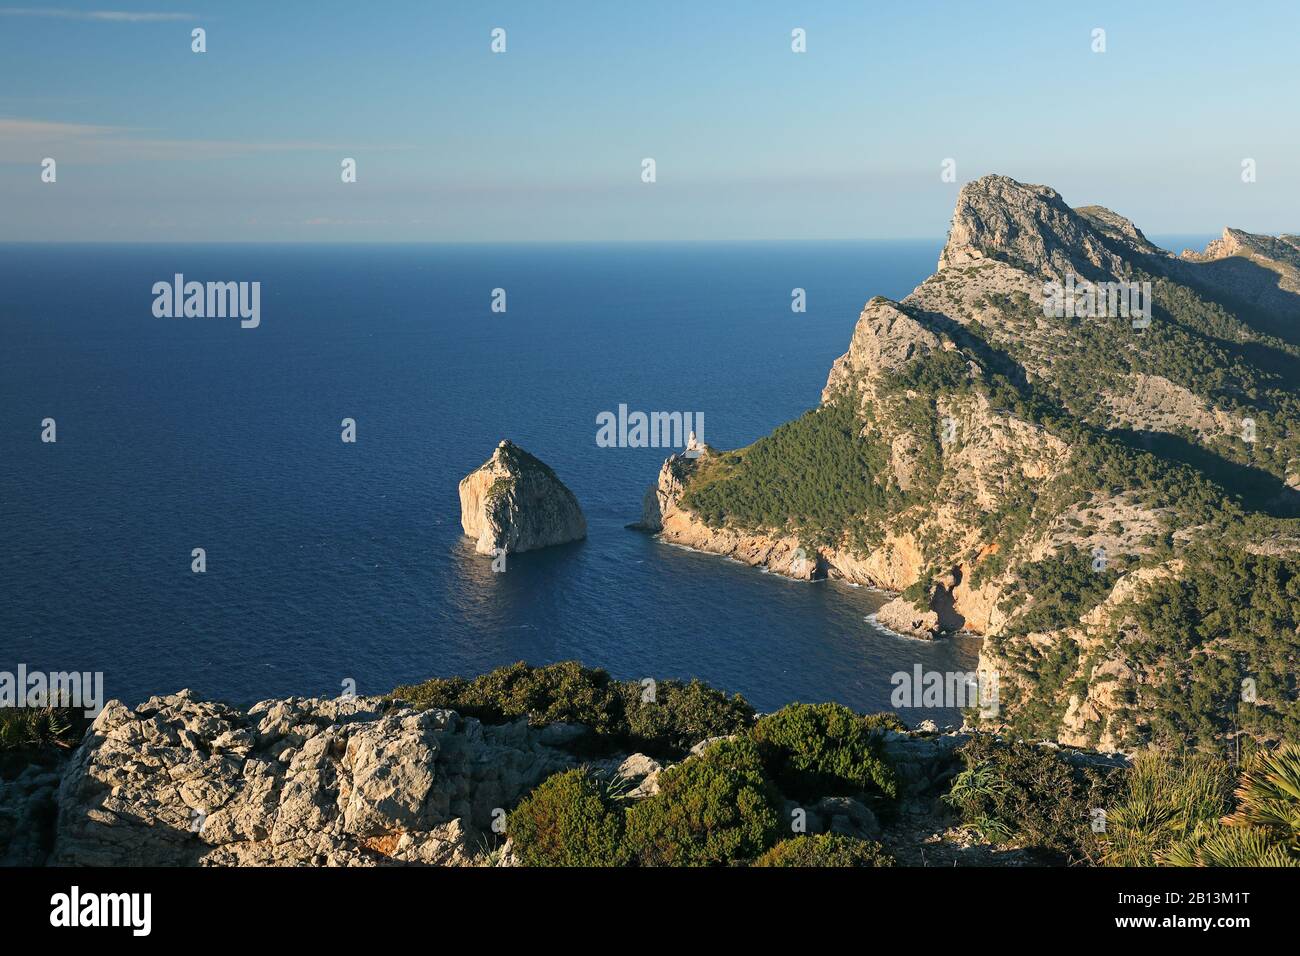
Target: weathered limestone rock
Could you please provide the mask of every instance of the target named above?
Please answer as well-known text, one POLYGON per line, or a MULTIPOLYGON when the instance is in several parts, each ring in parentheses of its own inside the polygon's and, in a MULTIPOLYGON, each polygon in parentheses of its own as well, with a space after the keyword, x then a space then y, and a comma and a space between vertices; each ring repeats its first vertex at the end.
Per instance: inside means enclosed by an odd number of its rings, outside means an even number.
POLYGON ((482 554, 512 553, 532 550, 586 538, 586 522, 575 496, 543 462, 507 440, 503 440, 490 459, 460 482, 461 520, 464 534, 476 540, 475 550, 482 554))
POLYGON ((883 376, 943 347, 942 339, 934 330, 904 310, 900 304, 878 296, 868 302, 859 317, 847 352, 834 361, 821 397, 824 402, 831 399, 841 390, 860 382, 864 392, 874 394, 874 387, 883 376))
POLYGON ((686 480, 696 467, 700 456, 689 458, 682 454, 673 454, 663 463, 656 483, 648 487, 644 496, 642 518, 637 527, 655 534, 663 530, 665 516, 675 510, 684 491, 686 480))
POLYGON ((812 806, 812 812, 828 832, 859 839, 878 839, 881 834, 881 826, 874 812, 858 800, 842 796, 829 796, 823 798, 812 806))
POLYGON ((931 609, 920 609, 909 599, 898 597, 884 605, 875 613, 875 620, 879 625, 897 633, 928 640, 937 637, 941 631, 938 613, 931 609))
POLYGON ((635 786, 627 794, 628 799, 639 799, 659 793, 659 777, 663 768, 661 763, 646 755, 638 753, 629 756, 617 767, 616 774, 635 786))
MULTIPOLYGON (((1126 259, 1116 251, 1121 233, 1108 218, 1128 222, 1101 207, 1088 207, 1094 218, 1088 219, 1069 207, 1056 191, 1047 186, 1024 184, 1004 176, 987 175, 964 185, 959 194, 948 239, 939 259, 939 268, 966 265, 994 257, 1007 261, 1033 275, 1062 277, 1070 273, 1094 282, 1126 273, 1126 259)), ((1147 252, 1150 245, 1129 222, 1134 234, 1128 252, 1147 252)))
POLYGON ((544 731, 521 722, 490 727, 447 710, 416 711, 375 698, 301 699, 262 702, 245 711, 183 693, 152 699, 133 711, 114 700, 105 707, 67 767, 58 794, 58 830, 50 863, 74 865, 361 865, 476 862, 478 835, 489 830, 497 814, 546 777, 575 763, 570 755, 542 742, 544 731))

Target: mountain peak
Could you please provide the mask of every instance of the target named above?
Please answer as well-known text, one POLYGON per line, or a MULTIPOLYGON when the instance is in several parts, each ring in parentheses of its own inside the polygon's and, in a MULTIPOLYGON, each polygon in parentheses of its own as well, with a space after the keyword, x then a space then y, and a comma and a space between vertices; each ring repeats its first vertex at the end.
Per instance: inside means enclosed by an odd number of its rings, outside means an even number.
POLYGON ((1058 192, 1048 186, 1021 183, 1009 177, 990 174, 965 184, 959 192, 949 235, 939 261, 939 269, 991 259, 1003 261, 1038 276, 1060 278, 1069 273, 1096 280, 1127 273, 1126 254, 1158 252, 1130 221, 1102 207, 1090 206, 1078 211, 1070 208, 1058 192))

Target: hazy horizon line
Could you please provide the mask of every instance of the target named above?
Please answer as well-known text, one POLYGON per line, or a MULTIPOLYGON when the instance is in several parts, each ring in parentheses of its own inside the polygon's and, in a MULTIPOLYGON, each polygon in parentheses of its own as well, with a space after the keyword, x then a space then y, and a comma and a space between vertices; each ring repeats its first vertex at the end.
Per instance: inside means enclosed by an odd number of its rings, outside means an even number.
MULTIPOLYGON (((661 238, 646 239, 606 238, 580 239, 468 239, 464 240, 376 239, 341 240, 337 239, 213 239, 191 240, 145 239, 102 240, 98 239, 0 239, 0 246, 28 245, 143 246, 202 246, 206 245, 243 246, 281 245, 286 246, 486 246, 519 245, 537 246, 584 245, 775 244, 890 243, 946 243, 947 235, 930 237, 777 238, 661 238)), ((1219 237, 1223 229, 1214 230, 1143 234, 1158 246, 1161 238, 1219 237)), ((1283 232, 1275 235, 1289 235, 1293 233, 1283 232)))

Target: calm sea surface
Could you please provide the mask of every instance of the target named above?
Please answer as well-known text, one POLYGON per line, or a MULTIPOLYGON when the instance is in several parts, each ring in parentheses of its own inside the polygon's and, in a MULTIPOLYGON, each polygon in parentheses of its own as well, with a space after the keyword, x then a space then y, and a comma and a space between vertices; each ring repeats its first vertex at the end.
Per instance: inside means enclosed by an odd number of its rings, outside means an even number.
MULTIPOLYGON (((934 269, 940 242, 417 246, 184 246, 0 245, 0 669, 104 671, 107 695, 131 702, 184 687, 240 703, 289 694, 337 694, 346 678, 364 695, 433 675, 474 674, 519 659, 540 663, 575 658, 622 678, 698 676, 770 710, 792 700, 837 700, 862 710, 887 709, 895 671, 974 669, 974 639, 921 642, 885 634, 864 620, 886 596, 833 583, 797 583, 722 559, 664 545, 628 529, 667 451, 596 447, 596 415, 619 408, 704 414, 704 439, 722 448, 746 444, 816 404, 830 364, 846 348, 860 307, 875 293, 900 299, 934 269), (456 485, 505 436, 548 462, 578 496, 590 524, 586 542, 510 557, 507 573, 496 574, 461 533, 456 485), (261 326, 243 330, 236 319, 155 319, 151 286, 180 272, 193 281, 261 281, 261 326), (791 289, 806 289, 807 313, 791 313, 791 289), (339 441, 344 417, 357 420, 357 443, 339 441), (191 573, 191 550, 206 549, 207 573, 191 573), (57 422, 57 444, 40 442, 41 421, 57 422), (506 313, 489 311, 494 288, 506 289, 506 313)), ((956 720, 955 713, 913 709, 904 719, 956 720)))

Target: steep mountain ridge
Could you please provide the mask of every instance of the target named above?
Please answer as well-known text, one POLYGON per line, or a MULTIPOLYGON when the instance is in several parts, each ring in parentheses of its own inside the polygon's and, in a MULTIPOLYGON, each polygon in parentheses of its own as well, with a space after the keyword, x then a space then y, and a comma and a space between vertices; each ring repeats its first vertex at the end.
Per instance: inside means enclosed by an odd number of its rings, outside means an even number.
MULTIPOLYGON (((1242 680, 1262 681, 1288 697, 1253 708, 1261 727, 1297 718, 1293 691, 1299 621, 1270 636, 1239 628, 1170 657, 1175 638, 1131 610, 1152 585, 1182 578, 1185 555, 1209 546, 1222 556, 1268 553, 1283 564, 1270 570, 1290 580, 1300 469, 1300 349, 1276 334, 1279 313, 1261 316, 1202 276, 1203 265, 1159 250, 1129 220, 1100 206, 1071 209, 1054 190, 991 175, 963 186, 937 272, 899 302, 874 297, 861 312, 847 352, 832 365, 819 407, 745 448, 669 459, 649 494, 643 524, 664 539, 802 578, 829 576, 904 592, 880 617, 913 622, 920 637, 961 627, 987 635, 980 663, 1003 676, 1000 723, 1074 743, 1124 747, 1166 732, 1210 739, 1241 723, 1232 699, 1242 680), (1213 716, 1181 730, 1165 699, 1213 659, 1204 705, 1213 716), (1079 310, 1051 308, 1049 283, 1098 292, 1079 310)), ((1214 247, 1215 262, 1263 248, 1284 260, 1281 244, 1214 247)), ((1268 595, 1237 594, 1246 604, 1268 595)))
POLYGON ((1130 271, 1126 254, 1160 255, 1130 221, 1100 206, 1087 207, 1087 216, 1069 207, 1058 193, 1048 186, 1023 184, 1004 176, 988 175, 965 185, 960 191, 947 241, 939 259, 938 270, 992 259, 1004 261, 1033 274, 1062 276, 1071 272, 1092 280, 1115 278, 1130 271))
POLYGON ((1286 234, 1275 237, 1250 233, 1242 230, 1226 227, 1221 237, 1210 242, 1204 251, 1184 250, 1180 258, 1187 266, 1182 273, 1189 281, 1207 286, 1233 298, 1246 308, 1274 314, 1283 321, 1274 331, 1289 341, 1298 342, 1296 321, 1300 317, 1300 236, 1286 234))

